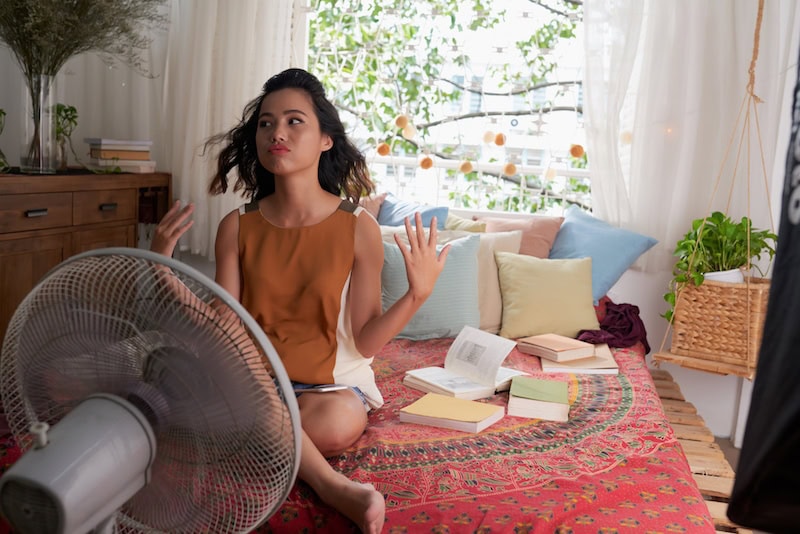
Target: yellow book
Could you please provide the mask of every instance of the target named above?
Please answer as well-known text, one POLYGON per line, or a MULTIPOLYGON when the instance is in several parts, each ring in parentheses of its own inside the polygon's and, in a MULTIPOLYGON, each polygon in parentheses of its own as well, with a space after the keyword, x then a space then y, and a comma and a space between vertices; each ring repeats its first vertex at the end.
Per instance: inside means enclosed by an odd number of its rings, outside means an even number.
POLYGON ((401 422, 422 424, 474 433, 477 433, 503 418, 505 411, 503 406, 490 404, 432 393, 428 393, 422 397, 399 411, 399 417, 401 422))

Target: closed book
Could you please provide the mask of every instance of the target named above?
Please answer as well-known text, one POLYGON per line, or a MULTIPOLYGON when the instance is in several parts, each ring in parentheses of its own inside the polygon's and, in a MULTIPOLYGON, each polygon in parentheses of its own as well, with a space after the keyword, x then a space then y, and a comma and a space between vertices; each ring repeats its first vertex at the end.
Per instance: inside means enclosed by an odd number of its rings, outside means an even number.
POLYGON ((150 160, 150 150, 121 150, 98 148, 90 148, 90 154, 91 158, 144 161, 150 160))
POLYGON ((516 376, 512 380, 510 389, 507 414, 513 416, 549 420, 563 422, 568 421, 569 410, 568 387, 567 383, 555 380, 547 380, 524 376, 516 376))
POLYGON ((90 158, 89 163, 92 167, 110 171, 116 171, 124 173, 152 173, 156 171, 156 161, 124 161, 126 162, 115 160, 100 160, 96 158, 90 158))
POLYGON ((503 418, 505 411, 503 406, 485 403, 432 393, 428 393, 416 401, 399 410, 399 418, 401 422, 421 424, 473 433, 481 431, 503 418))
POLYGON ((152 160, 133 160, 119 159, 113 158, 111 159, 90 157, 89 162, 94 165, 105 166, 140 165, 148 165, 155 166, 156 162, 152 160))
POLYGON ((607 344, 599 344, 595 346, 595 355, 591 357, 582 359, 564 362, 556 362, 545 359, 541 359, 542 370, 547 373, 599 374, 615 375, 619 375, 619 368, 611 350, 607 344))
POLYGON ((551 360, 561 362, 590 357, 594 355, 594 346, 593 344, 558 334, 549 333, 521 338, 517 340, 517 347, 519 351, 528 354, 537 356, 551 360))
POLYGON ((120 139, 98 138, 85 138, 83 141, 90 145, 90 148, 96 148, 118 150, 149 150, 152 145, 152 141, 148 140, 128 140, 120 139))

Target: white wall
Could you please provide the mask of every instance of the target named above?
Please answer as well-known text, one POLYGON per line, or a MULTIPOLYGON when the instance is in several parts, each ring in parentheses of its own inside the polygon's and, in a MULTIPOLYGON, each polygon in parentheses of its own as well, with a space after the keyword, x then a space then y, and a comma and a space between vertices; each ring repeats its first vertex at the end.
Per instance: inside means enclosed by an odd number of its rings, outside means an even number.
MULTIPOLYGON (((739 377, 717 375, 712 373, 689 369, 667 363, 660 363, 660 368, 669 372, 678 384, 685 398, 695 406, 715 436, 729 437, 734 435, 735 424, 739 416, 739 394, 742 381, 739 377)), ((669 338, 664 338, 669 323, 660 315, 668 307, 662 299, 672 275, 668 272, 651 274, 629 269, 609 292, 609 296, 614 302, 634 304, 639 307, 640 315, 647 331, 651 353, 660 351, 663 342, 663 350, 668 351, 670 347, 669 338)), ((647 360, 651 367, 655 367, 650 354, 647 360)))

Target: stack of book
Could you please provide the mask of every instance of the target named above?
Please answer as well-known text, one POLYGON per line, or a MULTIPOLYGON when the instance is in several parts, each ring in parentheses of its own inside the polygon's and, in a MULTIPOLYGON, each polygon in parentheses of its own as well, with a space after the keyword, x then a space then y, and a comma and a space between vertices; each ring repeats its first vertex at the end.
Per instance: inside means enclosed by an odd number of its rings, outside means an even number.
POLYGON ((156 162, 152 160, 150 149, 153 141, 139 140, 123 140, 99 138, 86 138, 85 142, 89 144, 90 154, 89 164, 94 167, 114 172, 139 173, 150 173, 155 172, 156 162))
POLYGON ((507 412, 509 416, 514 416, 564 422, 568 421, 569 411, 568 386, 566 382, 540 379, 524 376, 515 376, 512 380, 509 393, 508 408, 507 412))
POLYGON ((520 352, 540 357, 542 370, 547 373, 604 374, 618 374, 619 370, 615 359, 607 344, 601 344, 595 345, 579 340, 556 334, 543 334, 517 339, 517 347, 520 352))

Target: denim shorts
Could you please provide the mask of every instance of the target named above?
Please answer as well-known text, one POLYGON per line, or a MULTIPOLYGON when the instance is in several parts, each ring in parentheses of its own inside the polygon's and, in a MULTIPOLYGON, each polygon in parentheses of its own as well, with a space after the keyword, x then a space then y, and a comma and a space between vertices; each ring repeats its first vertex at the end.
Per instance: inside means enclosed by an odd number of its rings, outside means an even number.
MULTIPOLYGON (((298 397, 304 393, 304 390, 312 390, 317 386, 313 384, 308 384, 292 381, 291 383, 293 387, 296 397, 298 397)), ((346 388, 354 392, 359 398, 367 411, 369 411, 369 405, 363 392, 358 387, 354 386, 346 386, 346 388)))

